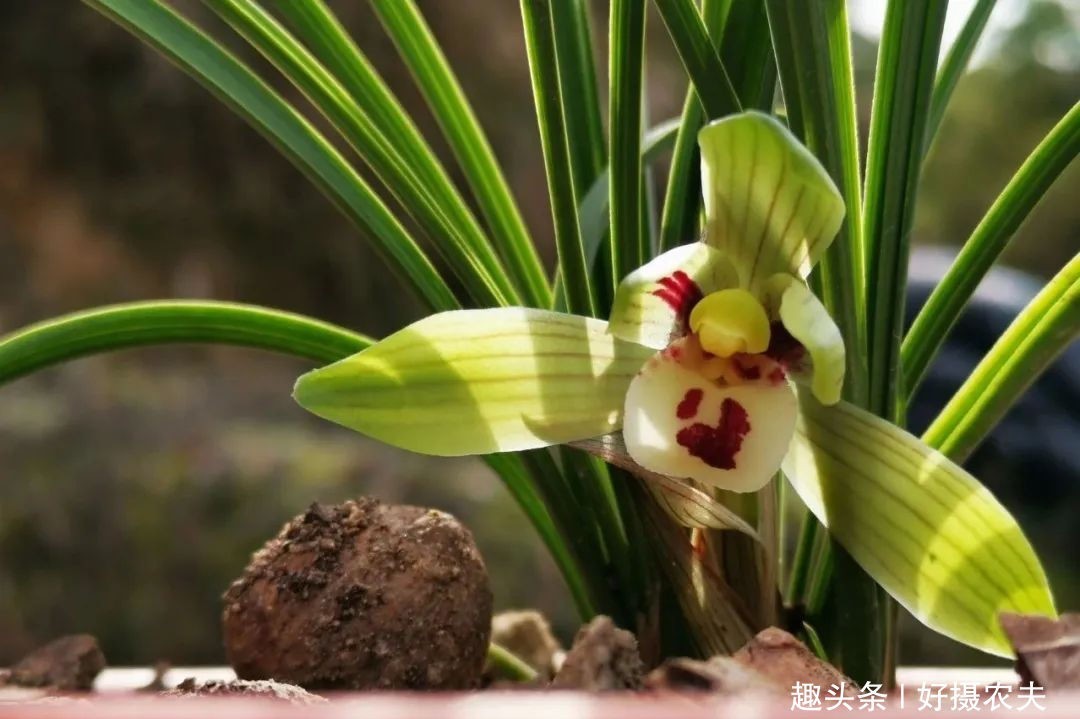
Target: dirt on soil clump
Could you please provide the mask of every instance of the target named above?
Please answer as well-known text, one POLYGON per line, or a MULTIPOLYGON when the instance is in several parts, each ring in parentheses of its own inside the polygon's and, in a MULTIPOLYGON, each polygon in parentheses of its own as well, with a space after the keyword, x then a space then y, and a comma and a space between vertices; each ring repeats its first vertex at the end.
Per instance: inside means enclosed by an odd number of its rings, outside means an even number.
POLYGON ((226 592, 223 624, 226 650, 231 663, 241 679, 273 679, 315 690, 408 689, 449 690, 475 688, 481 679, 491 627, 492 597, 485 567, 469 531, 448 514, 416 507, 385 505, 368 498, 333 506, 315 505, 286 524, 279 534, 256 553, 244 573, 226 592))
POLYGON ((229 681, 211 680, 200 683, 193 678, 187 678, 173 689, 161 692, 160 696, 173 698, 220 697, 253 697, 269 699, 299 705, 325 703, 327 699, 312 694, 299 687, 268 680, 258 680, 254 681, 240 680, 229 681))

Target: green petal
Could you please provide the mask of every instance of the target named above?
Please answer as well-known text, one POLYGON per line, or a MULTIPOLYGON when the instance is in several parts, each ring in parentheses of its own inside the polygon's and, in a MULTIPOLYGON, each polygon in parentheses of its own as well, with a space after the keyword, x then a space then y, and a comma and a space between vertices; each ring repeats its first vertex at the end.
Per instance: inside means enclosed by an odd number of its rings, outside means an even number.
POLYGON ((696 242, 667 251, 628 275, 620 283, 616 292, 609 321, 609 331, 617 337, 656 349, 664 349, 674 336, 689 330, 686 325, 690 311, 698 300, 710 292, 732 286, 738 282, 731 264, 717 250, 702 243, 696 242))
POLYGON ((778 121, 757 111, 723 118, 708 125, 699 133, 702 161, 702 182, 706 219, 705 241, 730 258, 739 274, 741 286, 755 291, 768 276, 781 272, 804 278, 838 233, 845 212, 843 199, 826 171, 812 154, 778 121))
POLYGON ((803 395, 802 412, 784 470, 799 496, 868 574, 924 624, 948 637, 993 654, 1011 657, 1011 649, 998 624, 999 612, 1056 616, 1053 600, 1040 562, 1013 517, 974 477, 906 432, 885 421, 843 402, 828 408, 803 395))
POLYGON ((845 374, 845 346, 839 329, 822 303, 802 281, 788 275, 777 275, 767 280, 768 294, 775 297, 776 312, 785 328, 809 353, 811 361, 811 387, 815 397, 823 404, 830 405, 840 400, 845 374))
POLYGON ((523 450, 557 444, 610 432, 619 428, 627 385, 653 351, 613 338, 603 321, 553 312, 519 308, 449 311, 418 321, 354 356, 300 377, 293 394, 298 403, 315 414, 392 445, 422 453, 449 456, 523 450))

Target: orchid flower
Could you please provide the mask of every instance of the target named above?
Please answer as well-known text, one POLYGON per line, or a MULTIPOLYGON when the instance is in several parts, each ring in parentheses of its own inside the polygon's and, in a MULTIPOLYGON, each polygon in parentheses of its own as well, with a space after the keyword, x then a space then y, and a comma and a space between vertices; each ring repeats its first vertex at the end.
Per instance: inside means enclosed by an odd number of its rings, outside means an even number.
MULTIPOLYGON (((1009 650, 996 624, 997 611, 1054 614, 1043 570, 1012 517, 972 476, 898 427, 841 401, 846 354, 840 331, 804 280, 838 233, 845 203, 823 167, 777 120, 759 113, 745 113, 713 122, 700 132, 705 228, 702 240, 666 252, 625 277, 617 288, 609 321, 537 309, 505 308, 443 312, 418 321, 356 355, 299 378, 295 399, 313 413, 392 445, 421 453, 450 456, 515 451, 572 443, 669 487, 683 479, 700 507, 710 502, 697 486, 743 493, 759 490, 782 469, 809 508, 877 581, 926 624, 964 642, 1001 654, 1009 650), (957 584, 971 585, 972 592, 955 592, 957 584)), ((744 529, 735 517, 712 523, 682 514, 686 525, 744 529)))

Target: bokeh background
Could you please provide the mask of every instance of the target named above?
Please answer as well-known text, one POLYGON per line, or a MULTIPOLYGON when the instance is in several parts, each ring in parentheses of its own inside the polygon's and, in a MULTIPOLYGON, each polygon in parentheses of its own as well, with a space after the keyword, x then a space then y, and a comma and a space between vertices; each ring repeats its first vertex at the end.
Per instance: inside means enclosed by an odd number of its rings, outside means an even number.
MULTIPOLYGON (((498 607, 533 606, 546 611, 566 638, 576 622, 559 575, 497 479, 475 460, 435 461, 386 448, 306 415, 288 397, 294 378, 309 367, 292 359, 239 349, 174 347, 133 351, 82 360, 0 388, 0 666, 54 635, 83 630, 99 636, 111 663, 220 663, 219 596, 256 547, 313 500, 332 502, 363 494, 439 507, 460 517, 473 529, 491 570, 498 607)), ((418 304, 402 293, 356 231, 269 145, 185 75, 108 21, 77 3, 6 0, 0 4, 0 333, 58 314, 104 303, 163 297, 215 298, 260 303, 319 316, 377 336, 419 317, 418 304)), ((1051 0, 1003 0, 970 73, 961 81, 927 166, 918 209, 917 244, 954 246, 963 241, 1025 156, 1080 95, 1080 32, 1075 11, 1051 0)), ((549 263, 553 258, 547 198, 516 2, 421 2, 422 7, 470 97, 549 263)), ((1048 565, 1063 607, 1080 608, 1076 556, 1080 477, 1060 467, 1002 463, 994 457, 995 487, 1026 526, 1048 565)), ((1005 254, 1007 262, 1039 279, 1049 277, 1080 248, 1080 168, 1074 165, 1052 190, 1005 254)), ((434 123, 366 3, 344 0, 331 3, 445 157, 434 123)), ((677 114, 686 82, 657 17, 649 22, 649 115, 655 122, 677 114)), ((864 127, 868 118, 881 2, 853 0, 857 90, 864 127)), ((903 660, 932 663, 979 660, 909 623, 903 660)), ((607 4, 596 2, 594 19, 602 50, 607 4)), ((216 24, 195 2, 180 2, 209 27, 216 24)))

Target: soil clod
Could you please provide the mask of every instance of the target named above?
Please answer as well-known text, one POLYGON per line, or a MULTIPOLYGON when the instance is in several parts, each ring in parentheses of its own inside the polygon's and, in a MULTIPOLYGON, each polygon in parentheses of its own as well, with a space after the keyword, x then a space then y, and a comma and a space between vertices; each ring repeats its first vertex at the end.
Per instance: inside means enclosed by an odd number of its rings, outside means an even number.
POLYGON ((256 697, 279 701, 297 705, 307 705, 327 702, 324 698, 314 695, 297 686, 266 680, 249 681, 245 680, 222 681, 218 680, 211 680, 200 683, 193 678, 187 678, 175 688, 162 692, 160 696, 176 698, 221 697, 256 697))
POLYGON ((552 683, 553 688, 589 691, 636 690, 642 687, 644 672, 644 665, 638 651, 637 639, 630 632, 617 628, 609 617, 598 616, 579 630, 572 646, 552 683))
POLYGON ((491 641, 502 646, 532 667, 544 680, 549 680, 554 676, 556 669, 556 660, 563 651, 562 647, 554 636, 546 619, 541 613, 533 610, 499 612, 493 619, 491 641))
POLYGON ((61 637, 31 652, 10 668, 3 683, 13 686, 36 688, 47 688, 58 691, 69 692, 91 691, 95 678, 106 665, 106 660, 95 638, 91 635, 81 634, 61 637))
POLYGON ((408 689, 449 690, 474 688, 480 682, 491 628, 492 600, 486 569, 469 531, 448 514, 416 507, 387 505, 368 498, 333 506, 316 504, 286 524, 279 534, 256 553, 244 573, 226 592, 223 625, 227 654, 240 679, 274 679, 316 690, 408 689))
POLYGON ((1080 689, 1080 614, 1063 614, 1058 620, 1037 616, 1003 613, 998 617, 1003 630, 1013 645, 1017 655, 1016 667, 1022 686, 1031 682, 1046 689, 1080 689))
POLYGON ((774 627, 770 627, 761 631, 737 652, 732 656, 736 661, 774 682, 785 691, 789 692, 796 682, 812 684, 824 688, 844 684, 855 694, 859 693, 852 681, 834 667, 820 659, 798 639, 784 630, 774 627))

